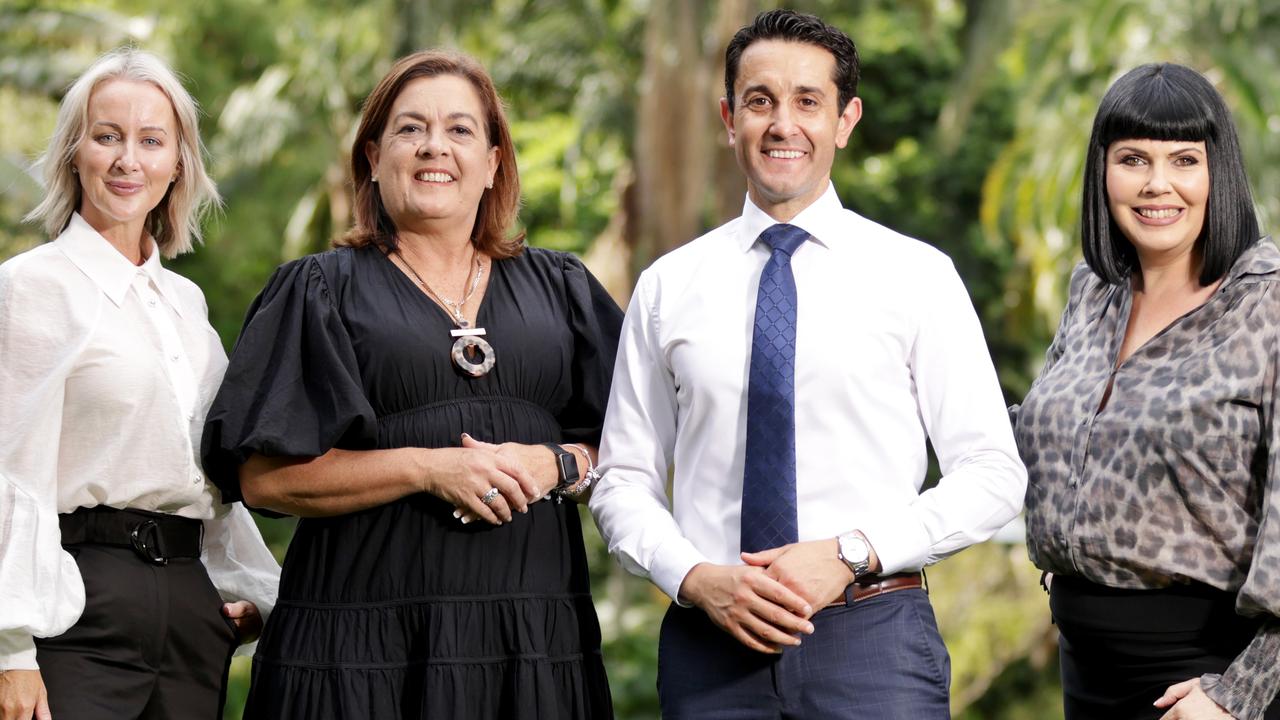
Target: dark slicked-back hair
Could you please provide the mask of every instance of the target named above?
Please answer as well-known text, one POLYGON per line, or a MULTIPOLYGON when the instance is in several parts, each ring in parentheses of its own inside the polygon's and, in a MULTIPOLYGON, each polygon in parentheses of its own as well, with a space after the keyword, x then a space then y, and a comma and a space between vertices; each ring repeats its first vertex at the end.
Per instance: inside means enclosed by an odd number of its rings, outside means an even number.
POLYGON ((1210 184, 1204 224, 1196 245, 1203 261, 1199 282, 1206 287, 1222 277, 1246 249, 1258 240, 1260 234, 1235 126, 1223 98, 1200 73, 1178 64, 1162 63, 1141 65, 1125 74, 1112 85, 1102 100, 1093 125, 1084 172, 1082 219, 1082 248, 1087 265, 1099 276, 1114 285, 1128 280, 1138 268, 1138 258, 1132 243, 1122 234, 1110 212, 1106 187, 1107 151, 1113 142, 1126 139, 1141 140, 1205 142, 1210 184))
POLYGON ((806 43, 818 46, 830 52, 836 61, 832 79, 838 91, 839 104, 837 112, 841 112, 856 95, 859 76, 859 59, 855 45, 848 35, 815 16, 784 9, 761 12, 751 24, 739 30, 730 41, 726 49, 725 76, 725 96, 731 110, 735 103, 734 86, 738 73, 741 56, 748 46, 757 41, 768 40, 780 40, 806 43))

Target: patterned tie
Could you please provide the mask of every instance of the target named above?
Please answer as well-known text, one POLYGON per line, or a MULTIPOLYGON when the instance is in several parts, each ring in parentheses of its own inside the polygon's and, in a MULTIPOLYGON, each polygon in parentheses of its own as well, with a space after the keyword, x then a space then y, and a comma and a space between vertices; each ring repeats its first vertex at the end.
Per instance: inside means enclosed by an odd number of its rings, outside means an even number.
POLYGON ((745 460, 741 521, 741 550, 755 552, 798 541, 796 492, 794 372, 796 339, 797 293, 790 262, 792 253, 809 237, 808 233, 792 225, 776 224, 761 233, 760 239, 772 248, 772 254, 761 275, 756 306, 749 374, 745 460))

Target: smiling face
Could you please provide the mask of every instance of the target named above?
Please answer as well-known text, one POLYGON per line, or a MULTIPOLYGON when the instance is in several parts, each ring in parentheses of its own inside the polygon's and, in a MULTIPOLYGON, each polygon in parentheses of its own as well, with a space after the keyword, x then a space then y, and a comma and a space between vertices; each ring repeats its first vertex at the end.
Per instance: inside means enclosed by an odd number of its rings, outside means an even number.
POLYGON ((734 86, 735 105, 731 110, 726 100, 721 100, 721 114, 739 164, 747 178, 749 195, 755 204, 778 221, 788 221, 823 194, 827 187, 836 149, 845 147, 851 132, 861 116, 861 99, 853 98, 846 107, 839 107, 838 91, 833 79, 835 59, 825 48, 806 43, 766 39, 750 44, 742 54, 734 86))
POLYGON ((1109 209, 1117 226, 1134 247, 1142 263, 1160 262, 1191 255, 1204 225, 1210 188, 1208 157, 1204 142, 1140 140, 1131 139, 1112 142, 1106 154, 1106 182, 1109 209))
POLYGON ((395 100, 379 142, 367 142, 365 150, 383 205, 397 228, 404 230, 427 230, 440 224, 466 223, 467 233, 471 231, 479 204, 487 185, 492 183, 499 161, 499 149, 491 146, 486 133, 485 112, 478 93, 467 79, 453 75, 439 75, 414 79, 405 85, 395 100))
POLYGON ((179 170, 179 141, 176 118, 168 97, 156 86, 146 82, 112 80, 103 83, 94 90, 88 102, 86 130, 72 161, 83 192, 79 212, 89 224, 105 236, 119 235, 123 242, 136 243, 140 238, 147 215, 161 202, 179 170))

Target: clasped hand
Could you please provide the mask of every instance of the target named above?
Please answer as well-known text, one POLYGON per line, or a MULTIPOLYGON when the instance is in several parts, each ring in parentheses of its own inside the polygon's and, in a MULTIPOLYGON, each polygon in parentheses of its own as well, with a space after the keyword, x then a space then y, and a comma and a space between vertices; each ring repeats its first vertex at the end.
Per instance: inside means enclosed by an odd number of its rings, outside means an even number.
POLYGON ((464 433, 462 437, 462 448, 457 450, 458 457, 448 477, 442 480, 432 493, 452 503, 455 507, 454 516, 464 523, 482 520, 498 526, 511 520, 514 512, 526 513, 528 505, 546 496, 554 486, 554 481, 549 485, 539 481, 533 470, 543 462, 550 462, 551 453, 541 446, 516 443, 493 444, 480 441, 464 433), (484 496, 492 490, 498 491, 488 503, 484 502, 484 496))
POLYGON ((784 648, 800 645, 802 634, 812 634, 815 628, 809 620, 815 612, 838 598, 853 577, 852 572, 837 557, 835 539, 790 544, 758 553, 742 553, 745 566, 726 566, 703 563, 692 568, 681 587, 680 595, 706 612, 713 621, 750 649, 765 653, 780 653, 784 648))

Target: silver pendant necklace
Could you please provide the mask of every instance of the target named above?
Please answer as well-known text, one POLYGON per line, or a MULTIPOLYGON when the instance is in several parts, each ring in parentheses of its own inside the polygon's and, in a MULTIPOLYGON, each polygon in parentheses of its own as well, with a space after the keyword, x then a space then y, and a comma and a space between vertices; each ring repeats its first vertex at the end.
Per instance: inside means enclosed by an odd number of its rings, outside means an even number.
POLYGON ((456 327, 449 332, 456 339, 451 349, 451 357, 455 366, 466 375, 478 378, 488 373, 495 364, 496 358, 494 348, 482 337, 487 333, 483 327, 472 327, 465 317, 463 308, 473 295, 477 288, 483 273, 483 267, 473 244, 473 260, 475 272, 469 287, 461 301, 456 302, 441 295, 422 278, 397 248, 394 252, 424 290, 432 297, 445 307, 456 327))

